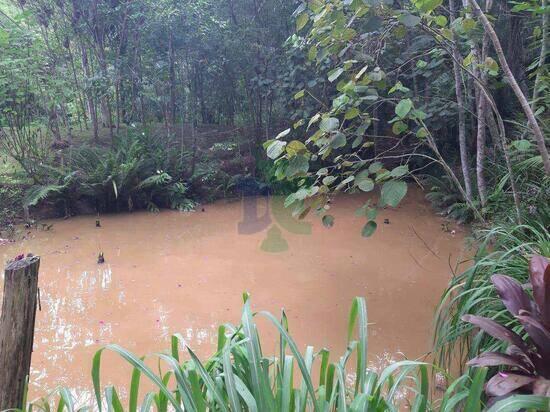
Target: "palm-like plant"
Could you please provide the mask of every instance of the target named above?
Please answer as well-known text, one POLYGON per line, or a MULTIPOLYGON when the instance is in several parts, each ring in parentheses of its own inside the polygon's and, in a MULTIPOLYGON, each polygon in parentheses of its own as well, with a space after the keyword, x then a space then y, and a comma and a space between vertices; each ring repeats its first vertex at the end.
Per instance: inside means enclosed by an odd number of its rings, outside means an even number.
POLYGON ((479 327, 491 336, 509 344, 506 353, 494 352, 484 352, 467 363, 471 366, 502 366, 506 368, 493 376, 487 383, 485 389, 487 395, 494 397, 506 396, 517 393, 531 393, 537 395, 550 396, 550 265, 548 259, 537 255, 531 259, 529 267, 530 275, 530 281, 533 291, 533 300, 529 296, 520 283, 510 277, 503 275, 492 275, 492 281, 506 309, 518 320, 526 334, 525 339, 510 328, 500 324, 491 319, 472 315, 463 316, 463 320, 479 327))

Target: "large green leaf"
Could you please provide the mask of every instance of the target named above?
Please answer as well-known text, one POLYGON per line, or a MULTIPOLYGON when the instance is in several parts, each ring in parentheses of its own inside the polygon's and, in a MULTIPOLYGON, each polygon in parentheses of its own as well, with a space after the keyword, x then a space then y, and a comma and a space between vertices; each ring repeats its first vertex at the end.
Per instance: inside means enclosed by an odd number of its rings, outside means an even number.
POLYGON ((341 132, 337 132, 331 139, 330 141, 330 145, 333 149, 337 149, 345 146, 347 141, 346 136, 342 133, 341 132))
POLYGON ((369 177, 369 173, 368 170, 363 170, 356 176, 355 181, 356 186, 361 190, 365 192, 369 192, 373 190, 374 188, 374 184, 373 180, 369 177))
POLYGON ((403 181, 395 180, 391 180, 384 183, 381 190, 381 201, 382 205, 388 205, 393 207, 397 206, 407 193, 407 184, 403 181))
POLYGON ((283 141, 277 140, 273 140, 267 147, 267 156, 271 159, 277 159, 283 152, 287 143, 283 141))
POLYGON ((288 165, 285 173, 288 178, 291 178, 297 175, 303 175, 307 173, 309 168, 309 163, 306 157, 301 155, 296 155, 291 158, 288 165))
POLYGON ((304 28, 307 23, 309 19, 309 17, 307 13, 305 12, 303 13, 301 13, 296 19, 296 30, 299 31, 304 28))
POLYGON ((329 117, 327 118, 323 118, 319 126, 320 130, 324 132, 328 132, 336 130, 339 126, 339 121, 337 118, 329 117))
POLYGON ((525 395, 514 395, 494 403, 488 410, 487 412, 515 412, 521 410, 529 410, 546 411, 550 410, 550 397, 545 396, 525 395))
POLYGON ((404 13, 398 17, 398 20, 404 25, 408 27, 414 27, 420 23, 421 21, 420 17, 414 15, 409 13, 404 13))
POLYGON ((412 109, 413 105, 412 101, 409 99, 402 99, 397 105, 395 109, 395 113, 401 118, 405 118, 410 111, 412 109))
POLYGON ((328 73, 328 78, 329 82, 333 82, 343 73, 344 69, 342 68, 337 68, 328 73))
POLYGON ((414 0, 413 2, 417 8, 419 8, 422 12, 427 13, 429 13, 442 4, 442 0, 414 0))
POLYGON ((361 233, 363 237, 369 237, 373 235, 377 228, 377 225, 375 221, 368 221, 364 226, 361 233))

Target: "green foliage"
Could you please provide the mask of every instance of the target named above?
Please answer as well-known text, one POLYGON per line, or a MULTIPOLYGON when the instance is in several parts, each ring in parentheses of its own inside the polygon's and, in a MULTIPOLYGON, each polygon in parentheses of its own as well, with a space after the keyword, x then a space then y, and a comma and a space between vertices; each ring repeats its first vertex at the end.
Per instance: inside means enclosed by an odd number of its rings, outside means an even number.
POLYGON ((16 185, 0 185, 0 228, 14 223, 16 219, 22 212, 21 207, 24 192, 22 188, 16 185))
MULTIPOLYGON (((374 122, 378 122, 374 108, 390 106, 397 116, 390 121, 396 135, 418 134, 423 139, 430 136, 423 121, 428 115, 416 107, 410 96, 410 89, 397 80, 392 88, 392 81, 373 56, 376 51, 365 51, 361 45, 367 36, 378 37, 382 17, 390 19, 396 17, 397 12, 385 7, 373 7, 368 3, 324 0, 314 4, 302 3, 294 14, 306 22, 305 14, 314 23, 310 26, 300 21, 299 26, 310 28, 304 38, 293 36, 288 43, 296 53, 308 58, 306 63, 314 74, 307 82, 306 88, 294 93, 294 101, 301 101, 292 118, 295 122, 293 128, 286 130, 264 144, 268 158, 273 160, 276 167, 275 176, 280 180, 296 181, 299 189, 287 198, 286 205, 292 205, 296 215, 304 216, 311 210, 322 216, 330 196, 337 192, 372 191, 380 184, 381 192, 378 207, 396 207, 406 194, 407 188, 404 178, 410 173, 405 163, 392 168, 384 161, 386 152, 379 154, 371 150, 379 136, 371 137, 374 122), (369 27, 372 20, 379 23, 369 27), (296 140, 283 141, 290 136, 296 140)), ((369 237, 377 226, 370 218, 362 232, 369 237)), ((408 14, 406 22, 416 17, 408 14)), ((307 78, 297 83, 301 88, 307 78)), ((431 3, 422 7, 437 7, 431 3)), ((395 29, 389 24, 387 31, 395 29)))
POLYGON ((24 200, 25 206, 34 206, 46 199, 53 201, 63 201, 69 209, 78 201, 86 201, 101 210, 111 210, 145 208, 155 212, 161 206, 169 207, 179 210, 193 210, 194 204, 187 196, 188 189, 184 182, 171 176, 181 176, 185 167, 186 157, 168 148, 144 133, 135 130, 117 137, 113 148, 104 148, 83 146, 72 152, 69 164, 64 167, 41 166, 48 174, 48 183, 33 186, 28 190, 24 200))
POLYGON ((470 222, 475 218, 472 212, 463 200, 461 195, 456 189, 450 180, 448 176, 443 176, 439 177, 428 175, 424 178, 424 182, 427 192, 426 197, 432 204, 435 208, 441 211, 447 216, 460 222, 470 222))
POLYGON ((462 322, 461 317, 468 314, 492 319, 517 331, 520 326, 516 318, 506 311, 491 282, 490 276, 496 273, 504 273, 522 284, 528 283, 528 263, 531 256, 537 254, 550 257, 550 234, 547 227, 540 223, 529 225, 498 225, 490 229, 480 230, 476 232, 479 249, 471 266, 461 273, 453 277, 442 297, 436 316, 435 348, 440 366, 450 367, 457 355, 461 362, 474 357, 481 351, 504 350, 502 344, 491 337, 484 334, 471 335, 471 329, 462 322))
POLYGON ((57 197, 64 198, 68 197, 68 191, 73 187, 77 180, 77 172, 70 172, 69 174, 61 176, 57 184, 36 185, 29 188, 26 192, 22 202, 25 207, 35 206, 39 203, 47 198, 57 197))
POLYGON ((496 322, 488 318, 470 315, 465 315, 462 319, 480 329, 484 332, 508 346, 506 353, 492 352, 483 352, 468 362, 468 366, 481 367, 503 366, 507 368, 492 377, 485 386, 485 391, 490 397, 501 398, 515 394, 526 393, 545 396, 550 395, 550 315, 550 297, 547 292, 550 288, 550 262, 542 256, 534 255, 529 261, 529 278, 532 297, 524 290, 521 284, 509 276, 497 274, 492 276, 491 280, 503 304, 508 312, 519 321, 523 330, 524 338, 510 328, 496 322))
MULTIPOLYGON (((367 368, 367 313, 365 299, 359 298, 354 299, 350 312, 348 326, 348 349, 340 358, 330 361, 330 353, 326 348, 317 352, 309 345, 303 354, 289 332, 288 319, 283 311, 280 321, 266 311, 253 312, 246 294, 240 326, 226 324, 219 327, 217 353, 202 362, 190 347, 186 347, 182 336, 177 334, 172 337, 170 350, 146 357, 158 359, 159 367, 155 370, 150 368, 143 357, 139 357, 118 345, 108 345, 96 353, 92 362, 92 378, 96 400, 95 408, 122 411, 118 390, 111 386, 102 387, 100 375, 103 351, 115 352, 133 368, 132 378, 128 387, 130 411, 155 409, 162 412, 167 410, 186 411, 216 410, 223 411, 361 411, 365 410, 392 411, 412 406, 415 411, 454 411, 467 405, 468 411, 481 410, 484 404, 482 392, 486 369, 481 369, 471 375, 465 375, 450 384, 440 400, 431 401, 428 365, 422 362, 405 360, 391 364, 378 373, 367 368), (272 346, 261 341, 256 324, 256 318, 265 318, 278 331, 280 354, 265 355, 261 348, 272 346), (145 378, 155 388, 150 392, 144 392, 141 383, 145 378), (357 359, 355 367, 349 364, 353 358, 357 359), (353 375, 353 382, 347 381, 353 375)), ((548 407, 548 398, 533 396, 510 397, 491 407, 489 411, 517 410, 512 408, 531 407, 544 409, 548 407)), ((59 390, 58 410, 74 411, 76 407, 69 391, 59 390)), ((32 403, 33 409, 46 409, 51 398, 32 403)))

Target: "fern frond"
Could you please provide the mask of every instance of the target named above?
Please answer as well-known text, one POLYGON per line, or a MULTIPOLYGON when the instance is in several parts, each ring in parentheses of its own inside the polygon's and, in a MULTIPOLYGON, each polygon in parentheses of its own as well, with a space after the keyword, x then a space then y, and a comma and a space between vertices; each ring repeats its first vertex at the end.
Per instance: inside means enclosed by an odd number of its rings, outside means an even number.
POLYGON ((60 194, 65 187, 64 185, 55 185, 36 185, 31 187, 27 190, 23 199, 23 205, 27 207, 32 206, 36 206, 38 203, 54 194, 60 194))

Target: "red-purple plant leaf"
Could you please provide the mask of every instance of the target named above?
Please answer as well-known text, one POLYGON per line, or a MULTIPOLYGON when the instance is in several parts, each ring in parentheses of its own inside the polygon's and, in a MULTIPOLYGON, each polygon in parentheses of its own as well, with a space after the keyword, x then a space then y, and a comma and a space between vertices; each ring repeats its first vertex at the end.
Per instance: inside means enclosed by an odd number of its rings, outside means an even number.
POLYGON ((524 342, 520 336, 511 330, 490 319, 473 315, 462 315, 462 320, 477 326, 494 338, 507 342, 520 348, 523 352, 528 353, 528 350, 524 342))
POLYGON ((531 259, 529 264, 530 278, 533 289, 533 293, 535 301, 540 311, 543 323, 550 328, 550 264, 547 258, 539 255, 534 255, 531 259))
POLYGON ((536 347, 537 351, 538 357, 531 356, 537 368, 538 373, 546 377, 550 378, 550 332, 541 322, 529 315, 523 315, 524 312, 520 312, 523 314, 516 317, 522 324, 525 330, 536 347))
POLYGON ((535 365, 530 357, 531 353, 525 354, 521 349, 514 345, 509 345, 507 349, 506 350, 506 354, 510 355, 516 358, 520 358, 525 365, 529 365, 529 369, 532 370, 536 370, 535 365))
POLYGON ((527 373, 533 373, 533 368, 530 362, 526 363, 523 357, 519 357, 511 355, 501 353, 497 352, 484 352, 475 358, 471 359, 467 364, 469 366, 481 367, 504 366, 516 367, 527 373))
POLYGON ((542 378, 538 378, 533 384, 533 393, 534 395, 550 397, 550 380, 542 378))
POLYGON ((536 377, 517 374, 506 371, 498 373, 489 380, 485 386, 486 393, 490 396, 503 396, 508 394, 513 391, 530 384, 537 380, 536 377))
POLYGON ((503 303, 510 313, 515 316, 519 314, 520 310, 532 312, 532 301, 517 281, 510 277, 503 275, 493 275, 491 279, 503 303))

